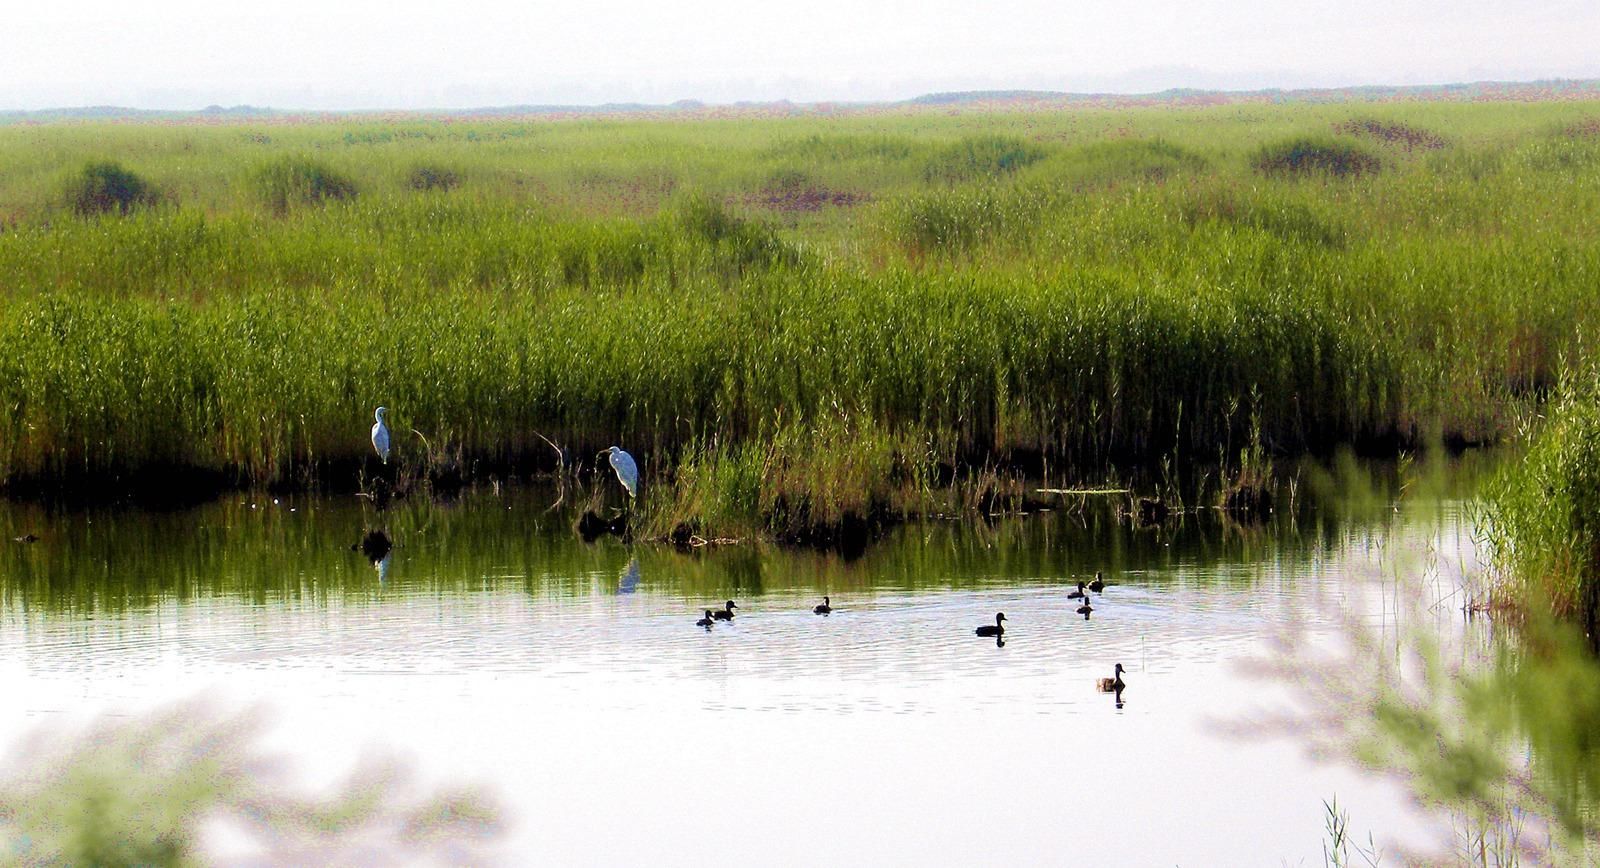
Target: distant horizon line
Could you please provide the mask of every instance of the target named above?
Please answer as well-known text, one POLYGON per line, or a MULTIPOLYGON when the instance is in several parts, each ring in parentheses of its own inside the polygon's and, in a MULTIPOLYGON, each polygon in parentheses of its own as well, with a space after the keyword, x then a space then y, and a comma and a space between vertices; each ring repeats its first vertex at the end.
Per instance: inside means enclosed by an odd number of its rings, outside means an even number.
POLYGON ((997 103, 1002 104, 1053 103, 1090 105, 1108 102, 1157 103, 1210 100, 1224 102, 1273 97, 1327 102, 1358 101, 1362 98, 1455 95, 1479 97, 1500 95, 1539 99, 1539 93, 1515 93, 1528 88, 1557 90, 1543 99, 1590 95, 1600 100, 1600 78, 1553 78, 1522 80, 1487 80, 1405 85, 1370 84, 1320 87, 1268 87, 1247 89, 1175 87, 1149 91, 1062 91, 1024 88, 939 91, 901 99, 831 99, 800 101, 787 98, 711 102, 689 97, 665 103, 627 101, 596 103, 518 103, 457 108, 290 108, 243 103, 230 106, 215 104, 189 109, 153 109, 104 104, 28 109, 0 109, 0 122, 23 120, 106 120, 164 117, 230 118, 337 117, 368 115, 404 115, 426 117, 553 115, 564 114, 615 115, 722 110, 755 110, 781 108, 801 112, 903 107, 946 107, 997 103))

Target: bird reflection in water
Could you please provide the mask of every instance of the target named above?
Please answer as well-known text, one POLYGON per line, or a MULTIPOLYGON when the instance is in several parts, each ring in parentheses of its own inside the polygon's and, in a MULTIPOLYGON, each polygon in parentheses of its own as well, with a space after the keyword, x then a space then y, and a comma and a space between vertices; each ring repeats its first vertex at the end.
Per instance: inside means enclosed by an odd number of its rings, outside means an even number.
POLYGON ((620 575, 617 590, 618 595, 631 594, 636 591, 640 580, 640 569, 637 558, 632 558, 620 575))
POLYGON ((1007 645, 1003 635, 997 635, 995 638, 995 643, 997 648, 1003 648, 1007 645))

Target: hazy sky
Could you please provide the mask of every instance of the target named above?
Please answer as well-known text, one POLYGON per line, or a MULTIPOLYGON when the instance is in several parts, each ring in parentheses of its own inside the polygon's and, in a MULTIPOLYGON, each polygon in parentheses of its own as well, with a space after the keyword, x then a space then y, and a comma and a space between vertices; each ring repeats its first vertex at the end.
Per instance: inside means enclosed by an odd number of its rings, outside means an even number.
POLYGON ((150 109, 242 104, 286 108, 445 108, 509 104, 769 100, 871 100, 904 98, 931 91, 1006 88, 1138 92, 1181 86, 1244 89, 1600 76, 1600 0, 1039 0, 984 3, 979 0, 812 0, 784 3, 741 0, 677 3, 666 0, 468 0, 432 2, 401 0, 144 0, 20 0, 0 18, 0 109, 112 104, 150 109))

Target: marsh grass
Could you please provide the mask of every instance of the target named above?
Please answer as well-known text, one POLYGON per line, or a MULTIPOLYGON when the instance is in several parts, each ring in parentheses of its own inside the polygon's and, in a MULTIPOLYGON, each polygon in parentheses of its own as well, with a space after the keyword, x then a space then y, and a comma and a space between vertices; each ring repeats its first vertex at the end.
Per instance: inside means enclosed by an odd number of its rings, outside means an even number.
POLYGON ((903 507, 905 488, 1053 468, 1065 486, 1157 477, 1178 486, 1258 434, 1262 457, 1498 440, 1543 399, 1599 323, 1596 143, 1563 131, 1595 113, 1586 105, 1389 106, 1381 115, 1344 106, 647 122, 367 121, 267 125, 0 128, 0 214, 0 481, 15 491, 122 485, 184 467, 229 484, 352 486, 365 455, 372 407, 390 406, 398 429, 444 434, 466 475, 549 469, 547 437, 580 456, 617 443, 651 459, 647 471, 660 515, 770 529, 903 507), (1255 172, 1252 154, 1367 116, 1439 133, 1445 148, 1385 151, 1383 173, 1283 177, 1255 172), (103 219, 60 219, 62 171, 112 152, 164 191, 164 205, 103 219), (848 190, 856 207, 775 212, 765 198, 848 190))

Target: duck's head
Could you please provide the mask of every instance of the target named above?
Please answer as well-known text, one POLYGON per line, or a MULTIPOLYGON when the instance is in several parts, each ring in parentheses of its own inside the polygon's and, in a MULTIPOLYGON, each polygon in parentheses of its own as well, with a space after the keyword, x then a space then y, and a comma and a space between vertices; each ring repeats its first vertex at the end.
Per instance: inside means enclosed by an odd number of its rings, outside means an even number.
POLYGON ((997 624, 1007 619, 1003 612, 996 614, 996 620, 997 624))
POLYGON ((1125 672, 1124 668, 1122 664, 1119 663, 1115 665, 1115 674, 1119 676, 1125 672))
POLYGON ((825 595, 824 600, 824 605, 831 605, 831 601, 829 596, 825 595))
POLYGON ((738 608, 736 604, 733 600, 728 600, 726 603, 726 609, 730 610, 738 608))

